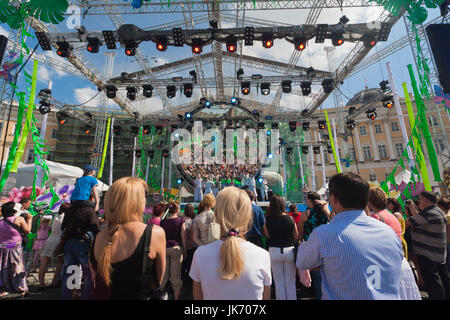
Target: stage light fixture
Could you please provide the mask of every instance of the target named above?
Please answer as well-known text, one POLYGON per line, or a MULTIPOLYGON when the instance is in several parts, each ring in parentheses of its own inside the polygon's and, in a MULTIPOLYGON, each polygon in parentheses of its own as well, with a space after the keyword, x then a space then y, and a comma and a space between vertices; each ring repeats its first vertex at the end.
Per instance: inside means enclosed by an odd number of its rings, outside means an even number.
POLYGON ((58 56, 63 57, 68 57, 72 51, 73 49, 72 45, 70 43, 66 42, 57 42, 58 48, 57 52, 58 56))
POLYGON ((238 102, 238 98, 234 97, 231 98, 231 103, 234 105, 238 102))
POLYGON ((152 96, 153 86, 149 84, 147 84, 142 86, 143 88, 143 96, 147 98, 151 98, 152 96))
POLYGON ((259 177, 258 180, 259 183, 263 183, 264 179, 263 177, 259 177))
POLYGON ((183 84, 184 95, 188 98, 191 98, 193 93, 193 84, 191 83, 187 83, 183 84))
POLYGON ((309 147, 307 146, 302 146, 302 153, 304 154, 308 154, 309 152, 309 147))
POLYGON ((203 50, 203 44, 201 40, 199 39, 193 39, 192 42, 192 52, 195 54, 201 54, 203 50))
POLYGON ((212 103, 208 100, 206 100, 204 104, 206 108, 210 108, 211 104, 212 103))
POLYGON ((47 101, 40 101, 39 112, 44 115, 49 113, 51 110, 51 103, 47 101))
POLYGON ((149 135, 151 132, 151 126, 147 125, 143 126, 143 134, 145 135, 149 135))
POLYGON ((43 50, 48 51, 52 50, 50 42, 45 32, 36 32, 36 36, 40 45, 42 49, 43 50))
POLYGON ((279 127, 278 123, 272 123, 271 126, 272 129, 278 129, 279 127))
POLYGON ((307 46, 307 42, 306 42, 305 38, 295 38, 294 41, 295 49, 299 51, 303 51, 306 47, 307 46))
POLYGON ((324 79, 321 84, 322 84, 324 92, 324 93, 328 94, 332 92, 333 90, 333 79, 324 79))
POLYGON ((91 132, 92 128, 89 126, 84 126, 83 131, 86 135, 89 135, 91 132))
POLYGON ((227 50, 228 52, 232 53, 236 52, 237 48, 237 39, 235 37, 231 37, 227 40, 226 44, 227 50))
POLYGON ((268 137, 269 136, 270 136, 272 132, 271 132, 270 128, 269 131, 268 129, 266 133, 268 137))
POLYGON ((101 44, 100 40, 97 38, 87 38, 88 41, 87 50, 92 53, 97 53, 99 52, 99 48, 101 44))
POLYGON ((376 45, 377 42, 374 35, 367 34, 362 37, 363 43, 365 47, 370 48, 376 45))
POLYGON ((260 118, 260 114, 258 110, 256 109, 255 108, 252 112, 252 114, 255 118, 259 119, 260 118))
POLYGON ((312 66, 308 68, 306 72, 307 72, 307 77, 310 78, 311 78, 316 76, 316 72, 314 68, 312 66))
POLYGON ((167 158, 169 154, 169 151, 166 149, 165 148, 162 152, 162 156, 165 158, 167 158))
POLYGON ((182 47, 184 45, 184 41, 183 32, 181 28, 173 28, 172 31, 174 41, 174 45, 178 47, 182 47))
POLYGON ((114 99, 118 90, 114 85, 107 85, 106 87, 105 85, 106 93, 107 98, 114 99))
POLYGON ((176 182, 178 183, 176 184, 180 184, 178 185, 182 184, 183 180, 182 178, 178 178, 176 182))
POLYGON ((303 122, 302 124, 302 128, 304 131, 308 131, 310 128, 310 123, 308 122, 303 122))
POLYGON ((348 113, 349 115, 353 114, 356 110, 356 107, 353 106, 349 108, 348 113))
POLYGON ((113 31, 105 30, 107 31, 103 31, 103 35, 104 37, 105 43, 108 49, 112 50, 117 48, 116 46, 116 42, 115 40, 113 31))
POLYGON ((271 48, 273 46, 274 42, 273 35, 269 34, 267 34, 263 36, 263 47, 266 48, 271 48))
POLYGON ((135 137, 139 134, 139 127, 137 126, 132 126, 131 128, 131 132, 134 138, 135 137))
POLYGON ((330 154, 334 153, 333 152, 333 150, 331 146, 327 146, 327 152, 330 154))
POLYGON ((375 110, 376 109, 371 109, 373 110, 368 110, 366 113, 368 118, 372 120, 375 120, 377 118, 377 114, 375 110))
POLYGON ((302 92, 302 93, 304 96, 308 96, 311 92, 311 81, 302 81, 300 85, 302 92))
POLYGON ((58 122, 58 123, 62 125, 66 123, 68 119, 67 115, 63 112, 58 112, 56 115, 58 122))
POLYGON ((113 126, 113 131, 116 136, 120 136, 121 132, 121 128, 122 130, 121 126, 117 125, 113 126))
POLYGON ((318 24, 317 26, 316 24, 315 39, 315 43, 324 43, 326 35, 327 35, 328 25, 326 24, 318 24))
POLYGON ((353 120, 350 120, 346 121, 346 126, 349 130, 353 130, 356 126, 355 121, 353 120))
POLYGON ((343 33, 335 32, 331 34, 331 40, 333 45, 335 46, 339 46, 343 44, 344 42, 344 40, 343 33))
POLYGON ((270 93, 270 83, 261 83, 261 94, 264 95, 269 95, 270 93))
POLYGON ((290 80, 283 80, 281 84, 282 89, 283 93, 290 93, 292 90, 292 81, 290 80))
POLYGON ((176 87, 172 85, 166 87, 167 91, 167 97, 170 98, 174 98, 176 95, 176 87))
POLYGON ((318 146, 314 146, 313 149, 314 154, 320 154, 320 147, 318 146))
POLYGON ((389 86, 389 82, 388 80, 384 80, 379 83, 380 89, 384 92, 388 90, 389 89, 388 84, 389 86))
POLYGON ((250 92, 250 82, 248 81, 246 81, 241 83, 241 91, 243 95, 248 95, 250 92))
POLYGON ((294 121, 290 121, 289 124, 289 128, 291 132, 294 132, 295 131, 297 127, 297 123, 294 121))
POLYGON ((136 41, 127 41, 125 44, 125 54, 128 56, 135 56, 136 52, 137 45, 136 41))
POLYGON ((241 67, 239 70, 238 68, 237 74, 237 78, 238 80, 242 80, 242 76, 244 73, 243 69, 241 67))
POLYGON ((185 118, 187 119, 191 119, 192 118, 192 114, 190 112, 186 112, 185 114, 185 118))
POLYGON ((167 50, 168 41, 167 37, 163 36, 156 38, 156 48, 157 50, 162 52, 167 50))
POLYGON ((339 23, 342 24, 346 24, 350 21, 345 15, 343 16, 339 19, 339 23))
POLYGON ((292 147, 287 147, 286 149, 286 153, 289 157, 290 156, 292 155, 292 151, 293 151, 292 147))
POLYGON ((155 126, 155 133, 159 135, 162 134, 163 130, 162 126, 155 126))
POLYGON ((267 157, 269 158, 267 159, 272 159, 273 158, 273 154, 272 153, 268 153, 267 157))
POLYGON ((318 126, 319 130, 325 130, 326 126, 326 121, 322 120, 319 120, 318 122, 318 126))
POLYGON ((245 27, 244 32, 244 42, 245 46, 251 46, 253 45, 254 35, 254 27, 245 27))
POLYGON ((197 83, 197 74, 195 70, 191 70, 189 73, 191 76, 194 83, 197 83))
POLYGON ((393 99, 393 96, 388 96, 382 99, 383 105, 383 107, 390 109, 391 108, 394 106, 392 99, 393 99))
POLYGON ((389 35, 392 27, 392 24, 388 22, 382 22, 381 24, 381 28, 378 34, 378 41, 387 41, 389 35))
POLYGON ((132 101, 136 100, 137 92, 137 88, 135 87, 126 87, 127 93, 127 98, 132 101))

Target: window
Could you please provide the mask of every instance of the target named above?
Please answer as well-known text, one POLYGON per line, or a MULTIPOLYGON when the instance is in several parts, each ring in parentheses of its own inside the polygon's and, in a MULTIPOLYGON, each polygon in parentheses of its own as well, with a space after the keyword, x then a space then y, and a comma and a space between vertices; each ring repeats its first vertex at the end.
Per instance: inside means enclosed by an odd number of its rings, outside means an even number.
POLYGON ((30 149, 29 148, 27 158, 27 162, 25 163, 29 164, 34 162, 34 149, 30 149))
POLYGON ((402 157, 404 151, 403 144, 401 143, 397 143, 396 142, 395 147, 396 154, 398 158, 402 157))
POLYGON ((390 175, 390 173, 385 173, 385 180, 387 180, 390 175))
POLYGON ((375 124, 375 133, 382 133, 382 129, 381 124, 375 124))
POLYGON ((369 180, 372 182, 376 181, 377 179, 377 178, 376 174, 370 174, 369 176, 369 180))
POLYGON ((439 139, 436 139, 435 144, 436 152, 440 153, 444 151, 445 150, 445 146, 443 140, 441 138, 437 138, 439 139))
POLYGON ((398 122, 396 121, 395 121, 391 123, 391 128, 392 132, 396 132, 400 131, 399 128, 398 122))
POLYGON ((11 126, 12 129, 10 134, 8 135, 13 136, 14 136, 16 127, 16 124, 15 124, 11 126))
POLYGON ((382 159, 388 158, 387 157, 386 145, 384 144, 379 144, 378 147, 379 157, 382 159))
POLYGON ((370 146, 366 145, 364 147, 363 145, 364 160, 370 160, 372 158, 370 146))
POLYGON ((55 156, 55 152, 54 150, 50 150, 48 155, 47 156, 47 160, 52 161, 54 161, 55 156))
POLYGON ((360 131, 360 135, 367 135, 366 127, 365 126, 361 126, 359 127, 360 131))
POLYGON ((356 160, 356 156, 355 151, 353 146, 349 146, 348 150, 350 157, 351 160, 354 161, 356 160))
POLYGON ((55 138, 56 139, 57 138, 58 130, 57 129, 53 129, 52 132, 51 138, 55 138))
POLYGON ((328 152, 325 150, 323 150, 324 160, 324 162, 329 162, 328 156, 328 152))
POLYGON ((437 126, 438 124, 437 117, 435 116, 431 116, 431 114, 428 118, 428 119, 430 126, 437 126))

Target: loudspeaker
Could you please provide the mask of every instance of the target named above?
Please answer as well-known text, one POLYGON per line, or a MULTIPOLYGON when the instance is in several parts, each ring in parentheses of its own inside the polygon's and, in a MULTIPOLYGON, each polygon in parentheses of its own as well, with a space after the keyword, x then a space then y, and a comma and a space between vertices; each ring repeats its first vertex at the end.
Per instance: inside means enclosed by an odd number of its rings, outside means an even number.
POLYGON ((8 40, 8 38, 2 35, 0 35, 0 67, 1 67, 3 59, 4 53, 5 53, 8 40))
POLYGON ((444 92, 448 94, 450 93, 450 35, 450 24, 433 24, 426 27, 426 31, 436 65, 439 76, 439 79, 444 92))

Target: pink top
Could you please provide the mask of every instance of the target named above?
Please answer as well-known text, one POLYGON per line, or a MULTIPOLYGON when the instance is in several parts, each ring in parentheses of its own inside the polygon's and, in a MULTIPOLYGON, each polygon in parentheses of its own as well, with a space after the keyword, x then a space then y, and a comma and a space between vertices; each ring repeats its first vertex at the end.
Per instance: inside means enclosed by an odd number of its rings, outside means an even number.
POLYGON ((38 230, 36 240, 45 240, 49 237, 48 236, 50 229, 50 225, 48 225, 45 227, 40 226, 38 230))
MULTIPOLYGON (((22 242, 22 238, 19 232, 9 225, 2 220, 0 220, 0 244, 13 243, 20 243, 22 242)), ((10 222, 14 223, 16 217, 12 217, 5 218, 10 222)))
POLYGON ((153 224, 156 225, 160 226, 160 221, 161 221, 159 217, 153 217, 149 219, 147 223, 149 225, 153 224))
POLYGON ((383 222, 380 218, 379 216, 381 216, 384 220, 384 223, 391 227, 397 235, 401 241, 402 237, 402 229, 400 223, 397 218, 397 217, 385 209, 381 211, 376 214, 371 214, 371 216, 379 221, 383 222))

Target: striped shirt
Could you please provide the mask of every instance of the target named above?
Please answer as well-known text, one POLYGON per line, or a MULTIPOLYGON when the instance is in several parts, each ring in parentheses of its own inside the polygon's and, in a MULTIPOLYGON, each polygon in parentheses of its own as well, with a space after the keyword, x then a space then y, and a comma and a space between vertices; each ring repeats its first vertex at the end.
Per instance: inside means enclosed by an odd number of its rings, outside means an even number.
POLYGON ((308 240, 301 243, 298 249, 296 266, 300 271, 319 267, 322 278, 322 299, 327 300, 333 299, 344 300, 370 300, 379 299, 383 300, 400 298, 399 292, 401 268, 403 259, 401 242, 393 230, 385 224, 368 216, 361 209, 338 213, 328 224, 317 227, 311 234, 308 240))
POLYGON ((419 213, 411 217, 410 217, 412 245, 414 254, 424 256, 433 261, 441 264, 446 262, 447 251, 446 253, 447 240, 446 229, 447 220, 443 211, 435 205, 433 205, 425 209, 419 213))

